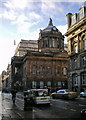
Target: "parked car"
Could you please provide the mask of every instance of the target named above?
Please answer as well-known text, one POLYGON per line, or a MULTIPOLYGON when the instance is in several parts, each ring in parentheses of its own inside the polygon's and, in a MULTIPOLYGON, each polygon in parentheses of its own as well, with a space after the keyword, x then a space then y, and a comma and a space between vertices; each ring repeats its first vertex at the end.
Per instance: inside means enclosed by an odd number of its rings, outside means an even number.
POLYGON ((27 90, 27 91, 23 93, 26 93, 27 101, 30 97, 32 101, 34 104, 48 104, 49 106, 50 102, 50 97, 48 93, 48 89, 29 89, 31 90, 27 90))
POLYGON ((61 89, 51 94, 52 98, 58 98, 69 99, 73 99, 78 97, 78 93, 76 92, 71 91, 67 89, 61 89))
POLYGON ((81 120, 86 120, 86 109, 82 109, 81 112, 81 120))
POLYGON ((86 97, 86 90, 83 90, 85 91, 80 93, 80 97, 86 97))
POLYGON ((11 88, 7 88, 9 87, 5 88, 1 91, 4 93, 10 93, 11 92, 11 88))

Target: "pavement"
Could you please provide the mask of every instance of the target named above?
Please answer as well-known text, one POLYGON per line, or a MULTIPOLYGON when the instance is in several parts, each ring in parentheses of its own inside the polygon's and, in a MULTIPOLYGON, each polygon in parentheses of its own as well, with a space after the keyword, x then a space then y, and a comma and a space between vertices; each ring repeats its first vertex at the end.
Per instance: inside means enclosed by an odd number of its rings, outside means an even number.
POLYGON ((22 109, 18 107, 20 106, 17 105, 18 103, 13 104, 11 96, 11 94, 5 93, 0 92, 0 120, 33 120, 32 115, 32 111, 30 112, 31 111, 27 112, 29 111, 24 111, 22 107, 22 109))

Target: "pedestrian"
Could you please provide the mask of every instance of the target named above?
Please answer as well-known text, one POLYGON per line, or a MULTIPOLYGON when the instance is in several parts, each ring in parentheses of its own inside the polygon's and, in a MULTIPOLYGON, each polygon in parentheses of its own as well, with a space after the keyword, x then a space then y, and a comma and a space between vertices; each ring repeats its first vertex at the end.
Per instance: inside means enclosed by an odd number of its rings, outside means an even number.
POLYGON ((17 91, 13 89, 11 92, 12 96, 12 100, 15 105, 16 95, 17 91))

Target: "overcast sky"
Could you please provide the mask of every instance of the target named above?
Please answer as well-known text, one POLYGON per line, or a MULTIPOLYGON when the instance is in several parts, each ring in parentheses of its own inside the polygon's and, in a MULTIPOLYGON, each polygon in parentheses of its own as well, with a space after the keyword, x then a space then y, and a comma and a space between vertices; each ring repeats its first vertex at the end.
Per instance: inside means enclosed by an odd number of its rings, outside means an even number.
POLYGON ((7 69, 8 64, 12 63, 11 62, 11 58, 14 54, 14 51, 21 39, 30 40, 37 40, 39 36, 39 33, 40 29, 43 29, 47 27, 49 20, 49 18, 52 18, 53 24, 55 26, 64 34, 67 30, 67 23, 66 14, 70 12, 71 13, 77 13, 80 7, 84 5, 84 3, 82 3, 86 0, 76 0, 76 3, 75 0, 0 0, 0 60, 0 75, 2 71, 7 69), (14 40, 16 41, 16 45, 14 45, 14 40))

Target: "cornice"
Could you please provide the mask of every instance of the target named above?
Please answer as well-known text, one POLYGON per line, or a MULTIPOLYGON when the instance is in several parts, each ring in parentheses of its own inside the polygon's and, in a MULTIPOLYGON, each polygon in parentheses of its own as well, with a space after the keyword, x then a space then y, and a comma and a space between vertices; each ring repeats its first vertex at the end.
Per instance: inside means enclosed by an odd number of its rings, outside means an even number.
POLYGON ((74 31, 79 28, 81 28, 79 27, 85 25, 86 21, 86 17, 85 17, 83 18, 79 21, 75 23, 75 24, 70 27, 64 35, 67 36, 72 33, 74 32, 72 31, 74 31))

